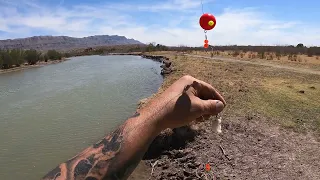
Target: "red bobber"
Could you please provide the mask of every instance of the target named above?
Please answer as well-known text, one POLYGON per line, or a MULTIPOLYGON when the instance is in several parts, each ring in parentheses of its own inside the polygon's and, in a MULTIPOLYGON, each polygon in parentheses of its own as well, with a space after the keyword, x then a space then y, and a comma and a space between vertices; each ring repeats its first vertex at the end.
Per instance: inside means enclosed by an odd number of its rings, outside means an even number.
POLYGON ((206 13, 204 14, 200 17, 199 22, 200 26, 205 30, 210 30, 214 28, 216 24, 216 20, 214 16, 212 14, 206 13))

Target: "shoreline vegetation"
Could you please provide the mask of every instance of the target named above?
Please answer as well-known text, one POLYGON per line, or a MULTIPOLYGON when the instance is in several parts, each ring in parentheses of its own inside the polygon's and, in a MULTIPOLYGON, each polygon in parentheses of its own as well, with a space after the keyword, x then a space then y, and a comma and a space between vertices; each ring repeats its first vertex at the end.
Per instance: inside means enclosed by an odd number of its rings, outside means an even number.
POLYGON ((53 50, 43 51, 31 49, 27 50, 19 49, 14 49, 8 50, 6 49, 0 50, 0 73, 10 72, 35 67, 39 67, 45 65, 64 61, 67 58, 79 56, 94 55, 135 55, 142 56, 148 53, 163 51, 170 52, 176 52, 200 55, 204 55, 212 57, 228 57, 251 61, 263 60, 274 61, 281 63, 285 63, 290 62, 291 66, 304 65, 309 68, 314 68, 320 71, 320 47, 306 47, 301 43, 295 46, 291 45, 285 46, 239 46, 235 45, 225 46, 212 46, 207 49, 200 47, 190 47, 186 46, 170 47, 155 43, 151 43, 147 45, 125 45, 94 47, 76 49, 65 51, 59 51, 53 50), (312 66, 309 62, 313 62, 318 65, 316 67, 312 66))
POLYGON ((13 49, 9 50, 0 50, 0 74, 10 72, 26 69, 31 68, 44 66, 45 65, 58 63, 67 60, 68 56, 67 54, 63 54, 55 50, 50 50, 45 52, 39 51, 32 49, 28 50, 16 49, 13 49))

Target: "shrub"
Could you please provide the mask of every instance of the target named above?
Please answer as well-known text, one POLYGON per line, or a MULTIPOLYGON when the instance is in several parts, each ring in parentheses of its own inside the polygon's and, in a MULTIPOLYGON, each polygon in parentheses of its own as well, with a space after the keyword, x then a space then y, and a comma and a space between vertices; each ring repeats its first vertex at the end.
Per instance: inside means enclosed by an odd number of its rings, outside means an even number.
POLYGON ((258 57, 261 59, 265 59, 265 52, 264 51, 260 51, 259 53, 258 51, 258 57))
POLYGON ((28 63, 28 64, 32 65, 36 64, 39 60, 40 55, 36 50, 33 49, 25 51, 25 58, 28 63))
POLYGON ((232 56, 235 57, 236 57, 240 54, 239 51, 238 52, 237 50, 233 52, 232 56))
POLYGON ((47 53, 48 59, 53 60, 61 60, 62 58, 62 54, 55 50, 49 50, 47 53))

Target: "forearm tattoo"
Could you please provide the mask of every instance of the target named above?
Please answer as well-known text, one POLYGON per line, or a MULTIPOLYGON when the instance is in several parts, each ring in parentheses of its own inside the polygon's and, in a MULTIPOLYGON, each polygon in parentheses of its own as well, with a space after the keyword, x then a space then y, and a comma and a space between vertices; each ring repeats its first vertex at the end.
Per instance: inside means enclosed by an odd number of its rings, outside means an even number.
MULTIPOLYGON (((41 179, 48 180, 52 180, 67 179, 78 180, 82 179, 89 180, 112 179, 121 179, 126 178, 131 171, 128 169, 133 167, 139 162, 140 158, 130 160, 130 162, 126 162, 122 163, 124 167, 119 167, 119 162, 116 162, 120 153, 121 147, 123 144, 123 131, 125 124, 116 130, 109 135, 104 138, 100 141, 94 144, 82 152, 66 162, 61 164, 46 175, 41 179)), ((139 113, 136 113, 133 117, 139 116, 139 113)))

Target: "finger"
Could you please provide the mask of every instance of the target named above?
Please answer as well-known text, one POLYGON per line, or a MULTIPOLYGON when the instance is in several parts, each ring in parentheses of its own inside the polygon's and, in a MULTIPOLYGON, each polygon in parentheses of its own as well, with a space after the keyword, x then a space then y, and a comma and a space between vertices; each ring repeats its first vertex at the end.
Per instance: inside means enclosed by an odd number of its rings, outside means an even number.
POLYGON ((217 100, 202 100, 202 114, 211 115, 216 115, 222 111, 224 109, 225 105, 221 101, 217 100))
POLYGON ((209 84, 205 82, 200 80, 196 80, 197 82, 198 83, 193 83, 193 86, 197 92, 197 96, 202 99, 207 100, 211 99, 212 100, 217 100, 221 101, 224 105, 225 107, 226 103, 226 102, 222 96, 214 87, 209 84))

